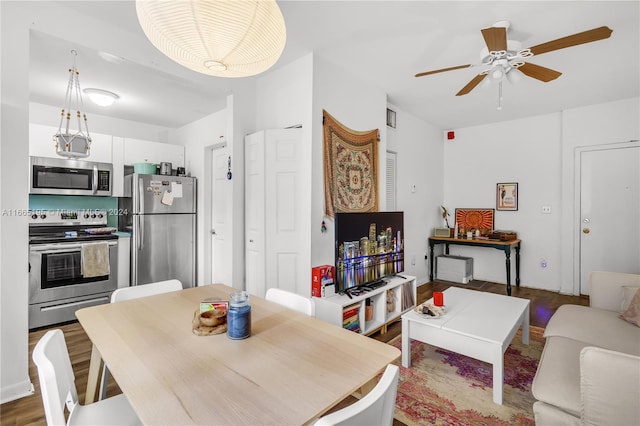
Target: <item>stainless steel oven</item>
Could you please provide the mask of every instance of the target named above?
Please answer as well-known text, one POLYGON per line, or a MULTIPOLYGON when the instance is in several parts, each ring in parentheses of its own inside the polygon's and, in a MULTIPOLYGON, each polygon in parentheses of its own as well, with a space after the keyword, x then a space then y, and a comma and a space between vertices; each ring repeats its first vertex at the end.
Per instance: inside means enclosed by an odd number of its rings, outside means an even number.
POLYGON ((110 302, 111 293, 117 288, 118 243, 117 236, 110 233, 111 229, 106 227, 106 211, 48 211, 30 213, 29 271, 29 329, 75 320, 76 309, 110 302), (95 274, 83 273, 83 250, 95 249, 108 250, 108 259, 101 259, 103 268, 95 274), (94 247, 97 242, 102 247, 94 247))

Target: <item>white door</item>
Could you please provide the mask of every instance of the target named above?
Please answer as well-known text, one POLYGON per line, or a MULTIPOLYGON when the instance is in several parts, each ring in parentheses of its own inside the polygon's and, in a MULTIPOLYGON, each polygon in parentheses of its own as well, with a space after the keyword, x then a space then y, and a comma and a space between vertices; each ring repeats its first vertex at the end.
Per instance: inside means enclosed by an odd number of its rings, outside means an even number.
POLYGON ((211 283, 222 283, 233 287, 232 278, 232 243, 231 239, 232 231, 232 182, 227 178, 229 158, 225 143, 211 149, 211 210, 211 283))
POLYGON ((266 271, 267 287, 276 287, 296 293, 300 292, 299 287, 307 286, 307 290, 310 294, 310 271, 303 258, 303 224, 301 220, 305 206, 303 173, 306 165, 302 158, 303 147, 301 139, 302 129, 266 130, 265 145, 265 162, 267 169, 265 173, 265 195, 266 199, 265 220, 266 225, 265 234, 268 247, 266 254, 266 271))
POLYGON ((246 291, 257 296, 263 297, 266 291, 265 280, 265 158, 264 131, 245 136, 245 261, 246 291))
POLYGON ((617 147, 609 146, 586 148, 579 152, 580 170, 580 248, 580 294, 589 294, 588 283, 589 271, 610 271, 630 273, 640 273, 640 146, 637 141, 617 147))

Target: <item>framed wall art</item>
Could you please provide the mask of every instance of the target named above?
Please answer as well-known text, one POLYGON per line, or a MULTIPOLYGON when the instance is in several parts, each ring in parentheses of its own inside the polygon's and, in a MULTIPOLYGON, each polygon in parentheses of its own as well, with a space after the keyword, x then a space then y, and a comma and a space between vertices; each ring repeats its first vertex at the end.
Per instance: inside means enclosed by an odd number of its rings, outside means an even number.
POLYGON ((465 232, 478 229, 483 233, 493 229, 494 227, 494 209, 455 208, 455 219, 459 229, 465 232))
POLYGON ((496 209, 500 211, 518 211, 518 183, 497 183, 496 192, 496 209))

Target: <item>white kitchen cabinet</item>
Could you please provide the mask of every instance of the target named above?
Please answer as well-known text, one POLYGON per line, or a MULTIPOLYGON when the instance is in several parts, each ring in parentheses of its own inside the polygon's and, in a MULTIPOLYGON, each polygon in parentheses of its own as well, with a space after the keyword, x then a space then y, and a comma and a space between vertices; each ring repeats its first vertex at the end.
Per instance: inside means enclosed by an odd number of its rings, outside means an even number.
POLYGON ((174 169, 177 167, 184 167, 185 150, 184 146, 129 138, 118 137, 114 136, 112 143, 112 162, 114 174, 112 196, 119 197, 123 196, 124 172, 124 166, 131 166, 136 163, 146 162, 159 164, 161 162, 171 162, 174 169))
POLYGON ((128 138, 124 138, 124 152, 123 163, 126 165, 132 165, 136 163, 146 162, 158 164, 162 162, 171 162, 173 168, 180 167, 184 167, 185 157, 185 146, 172 144, 155 142, 137 139, 128 138))
MULTIPOLYGON (((58 127, 29 123, 29 156, 35 156, 53 158, 65 158, 56 153, 56 145, 52 138, 58 131, 58 127)), ((92 139, 89 156, 84 158, 80 158, 80 160, 109 163, 112 163, 112 136, 95 133, 89 133, 92 139)))
POLYGON ((275 287, 308 296, 311 292, 310 242, 307 237, 310 233, 308 227, 309 206, 307 185, 310 180, 310 168, 304 158, 304 149, 301 129, 263 130, 245 137, 245 182, 246 290, 251 294, 263 297, 268 288, 275 287))
POLYGON ((130 259, 131 255, 130 248, 131 238, 130 234, 121 232, 122 233, 118 233, 118 272, 117 277, 118 281, 117 286, 119 288, 130 286, 130 259))

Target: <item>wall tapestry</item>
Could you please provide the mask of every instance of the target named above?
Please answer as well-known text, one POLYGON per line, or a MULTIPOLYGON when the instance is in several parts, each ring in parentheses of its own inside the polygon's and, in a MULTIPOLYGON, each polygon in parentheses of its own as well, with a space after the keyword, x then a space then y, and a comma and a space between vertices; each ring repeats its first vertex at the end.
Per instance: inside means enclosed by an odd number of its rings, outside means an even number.
POLYGON ((325 188, 325 214, 333 218, 336 212, 370 212, 378 210, 378 149, 379 133, 378 129, 367 131, 355 131, 346 127, 333 118, 330 114, 323 110, 324 149, 323 149, 325 188))

